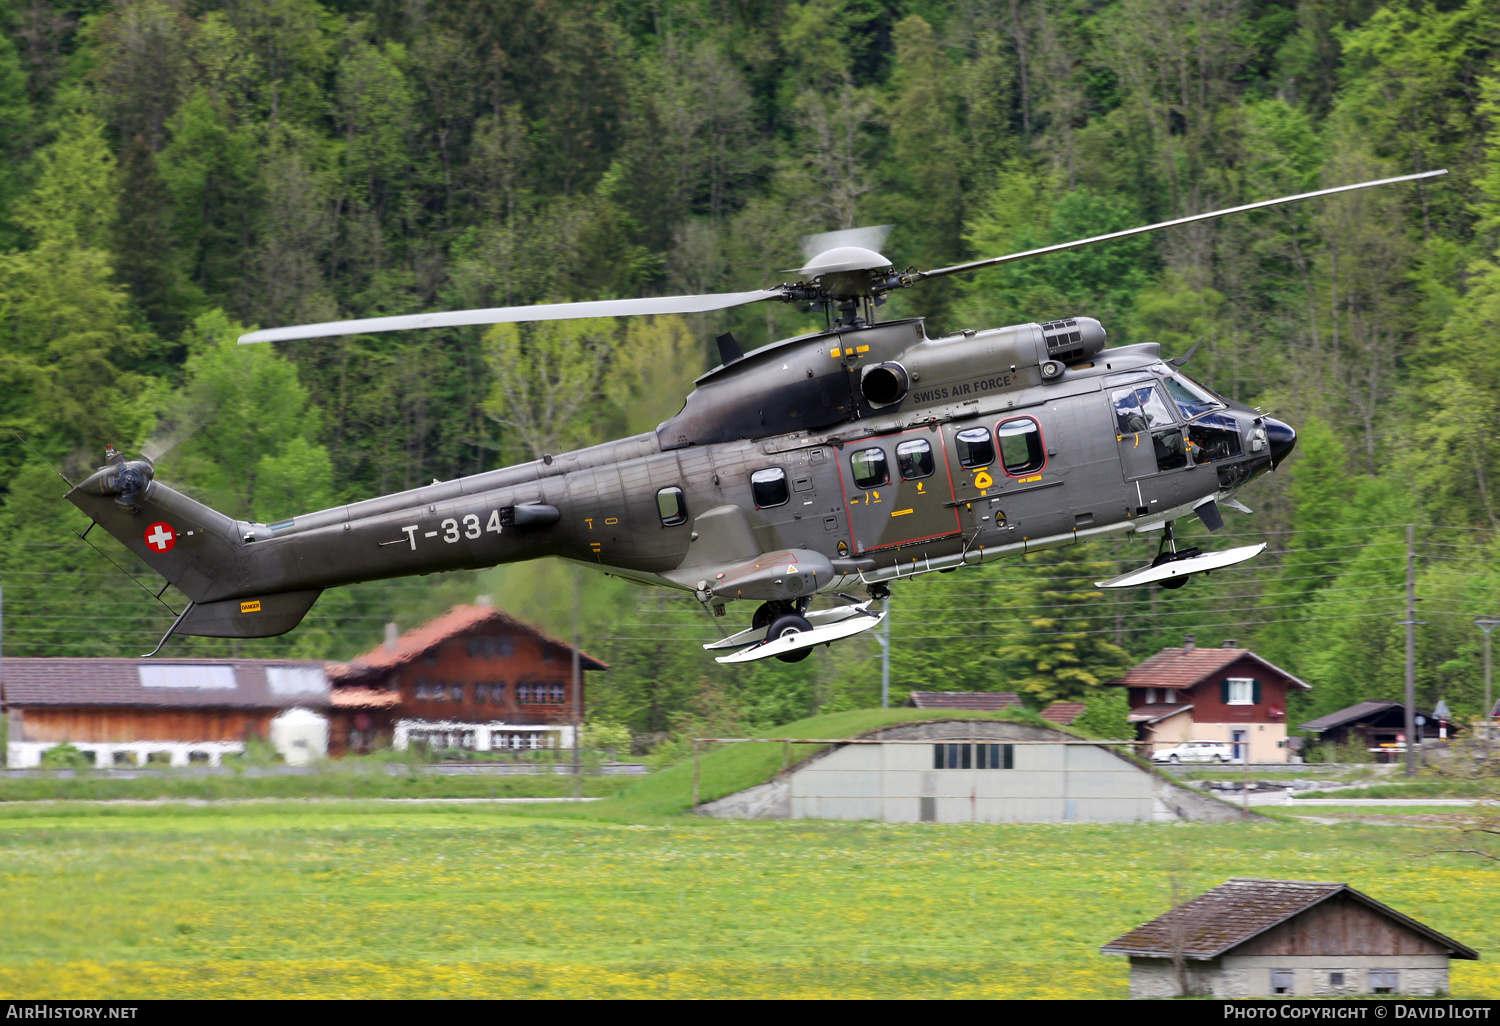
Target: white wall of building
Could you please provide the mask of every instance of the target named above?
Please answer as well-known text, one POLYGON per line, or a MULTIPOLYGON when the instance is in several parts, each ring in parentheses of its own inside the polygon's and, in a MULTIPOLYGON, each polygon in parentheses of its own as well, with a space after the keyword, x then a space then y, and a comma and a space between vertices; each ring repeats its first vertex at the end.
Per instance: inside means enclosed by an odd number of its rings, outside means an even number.
MULTIPOLYGON (((183 767, 196 763, 219 766, 224 755, 244 753, 244 742, 155 742, 69 742, 78 750, 94 757, 94 765, 100 769, 115 766, 145 767, 149 764, 151 755, 166 755, 169 766, 183 767)), ((43 753, 62 742, 28 742, 11 740, 7 748, 7 767, 15 770, 40 767, 43 753)))
POLYGON ((425 741, 435 749, 469 749, 474 751, 564 749, 572 749, 574 732, 572 725, 519 725, 496 721, 482 723, 444 720, 400 719, 394 723, 392 745, 396 750, 406 750, 413 741, 425 741))
POLYGON ((962 742, 849 744, 791 773, 790 816, 795 819, 868 819, 898 822, 1112 822, 1151 821, 1157 817, 1150 774, 1102 748, 1091 745, 1043 743, 1013 743, 1011 769, 934 769, 934 744, 962 742))

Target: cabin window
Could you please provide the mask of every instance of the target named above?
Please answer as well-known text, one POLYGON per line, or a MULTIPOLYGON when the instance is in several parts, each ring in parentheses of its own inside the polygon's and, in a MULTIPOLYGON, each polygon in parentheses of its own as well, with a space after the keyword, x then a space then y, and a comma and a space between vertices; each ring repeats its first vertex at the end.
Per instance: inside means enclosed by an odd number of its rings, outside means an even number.
POLYGON ((1181 429, 1174 428, 1169 430, 1156 432, 1152 435, 1158 470, 1163 471, 1178 469, 1188 466, 1187 445, 1181 429))
POLYGON ((1222 409, 1224 405, 1210 394, 1207 390, 1179 374, 1170 376, 1164 379, 1164 384, 1168 392, 1182 412, 1183 418, 1188 419, 1213 410, 1222 409))
POLYGON ((785 472, 780 468, 770 468, 752 473, 751 481, 754 504, 757 509, 771 508, 785 504, 789 501, 789 491, 785 472))
POLYGON ((657 504, 660 518, 663 526, 674 526, 684 523, 687 519, 687 515, 684 492, 681 488, 674 486, 660 489, 657 494, 657 504))
POLYGON ((903 480, 913 480, 931 476, 934 472, 935 468, 931 445, 925 440, 918 439, 897 444, 896 457, 898 470, 903 480))
POLYGON ((1370 969, 1369 974, 1370 992, 1377 994, 1393 994, 1397 992, 1399 984, 1398 970, 1390 969, 1370 969))
POLYGON ((1132 387, 1116 390, 1110 394, 1117 422, 1117 433, 1121 435, 1138 433, 1171 423, 1174 418, 1158 392, 1149 382, 1132 387))
POLYGON ((987 466, 994 461, 994 450, 989 431, 984 428, 973 428, 958 432, 955 438, 957 453, 961 466, 968 468, 987 466))
POLYGON ((889 480, 886 454, 882 448, 870 448, 855 452, 849 459, 855 482, 862 490, 885 485, 889 480))
POLYGON ((1273 994, 1282 995, 1294 995, 1294 971, 1287 969, 1271 969, 1271 988, 1273 994))
POLYGON ((1242 453, 1240 430, 1234 418, 1226 414, 1212 414, 1201 418, 1188 426, 1188 434, 1190 447, 1196 463, 1213 462, 1238 456, 1242 453))
POLYGON ((997 426, 995 434, 999 445, 1002 463, 1006 473, 1012 476, 1020 476, 1038 471, 1045 465, 1046 455, 1039 424, 1028 416, 1003 421, 997 426))
POLYGON ((963 744, 944 743, 934 745, 934 769, 1012 769, 1014 765, 1014 746, 1010 744, 987 743, 963 744))
POLYGON ((1230 678, 1225 681, 1225 704, 1232 705, 1254 705, 1258 699, 1256 681, 1252 679, 1244 679, 1230 678))

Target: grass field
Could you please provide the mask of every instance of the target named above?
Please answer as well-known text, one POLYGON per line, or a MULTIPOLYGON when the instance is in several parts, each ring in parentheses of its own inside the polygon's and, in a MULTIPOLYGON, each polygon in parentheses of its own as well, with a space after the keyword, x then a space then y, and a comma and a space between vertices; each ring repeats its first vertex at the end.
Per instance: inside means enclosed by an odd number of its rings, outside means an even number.
MULTIPOLYGON (((45 800, 83 800, 87 801, 175 799, 202 800, 274 798, 502 798, 524 797, 565 798, 574 794, 574 777, 561 775, 444 775, 414 772, 391 775, 379 768, 353 772, 334 763, 323 772, 300 775, 202 775, 187 773, 119 780, 83 773, 73 777, 43 776, 24 778, 0 778, 0 803, 45 800)), ((640 782, 639 776, 583 776, 583 796, 607 797, 640 782)))
MULTIPOLYGON (((581 997, 1124 997, 1126 965, 1096 952, 1100 944, 1166 908, 1174 871, 1186 896, 1235 875, 1345 881, 1494 957, 1500 945, 1500 870, 1471 857, 1429 854, 1447 836, 1442 831, 1363 825, 1320 826, 1284 821, 1250 825, 1010 826, 730 822, 630 813, 619 799, 587 806, 397 806, 351 802, 198 807, 0 806, 0 996, 11 998, 322 996, 581 997)), ((1500 969, 1485 961, 1452 965, 1455 996, 1500 996, 1500 969)))

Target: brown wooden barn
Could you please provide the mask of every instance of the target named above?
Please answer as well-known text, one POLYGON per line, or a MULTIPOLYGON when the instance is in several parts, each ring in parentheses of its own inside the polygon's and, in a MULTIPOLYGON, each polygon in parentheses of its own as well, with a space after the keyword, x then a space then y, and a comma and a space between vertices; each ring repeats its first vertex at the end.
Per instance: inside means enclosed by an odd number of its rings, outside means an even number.
MULTIPOLYGON (((572 748, 575 713, 580 723, 584 717, 585 693, 572 694, 572 647, 482 601, 478 604, 456 606, 442 616, 401 635, 389 624, 385 642, 349 663, 328 667, 332 690, 331 752, 364 751, 385 742, 401 750, 418 741, 435 748, 472 750, 572 748)), ((580 674, 609 668, 605 663, 579 652, 580 674)))
POLYGON ((327 724, 319 711, 327 706, 329 689, 322 664, 279 660, 178 660, 169 662, 120 658, 6 658, 0 665, 0 701, 8 716, 7 763, 12 769, 38 766, 44 751, 68 741, 101 767, 140 765, 155 762, 178 766, 198 762, 217 765, 225 754, 243 752, 248 737, 277 741, 292 720, 298 721, 292 742, 301 741, 300 750, 281 753, 292 763, 322 755, 315 723, 327 724), (301 715, 288 719, 291 710, 301 710, 301 715), (303 727, 313 722, 311 736, 303 727))
POLYGON ((1161 998, 1190 995, 1224 998, 1287 997, 1346 997, 1365 994, 1440 995, 1449 990, 1449 959, 1478 959, 1476 951, 1342 883, 1248 879, 1234 878, 1104 945, 1100 952, 1130 958, 1130 998, 1161 998))

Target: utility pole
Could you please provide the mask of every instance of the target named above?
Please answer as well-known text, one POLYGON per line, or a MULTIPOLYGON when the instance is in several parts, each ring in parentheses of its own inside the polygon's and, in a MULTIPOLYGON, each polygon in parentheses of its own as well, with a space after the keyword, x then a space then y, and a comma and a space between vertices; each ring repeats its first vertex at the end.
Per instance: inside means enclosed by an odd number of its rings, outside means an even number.
POLYGON ((572 651, 571 668, 573 700, 572 705, 573 734, 572 753, 575 800, 582 800, 581 742, 582 697, 581 680, 580 645, 580 591, 579 570, 572 566, 572 651))
POLYGON ((1407 524, 1406 604, 1405 635, 1405 734, 1406 738, 1405 763, 1405 772, 1408 777, 1414 776, 1416 771, 1416 752, 1419 741, 1416 736, 1414 684, 1415 670, 1415 593, 1414 570, 1414 525, 1407 524))
POLYGON ((1481 716, 1486 725, 1486 736, 1488 736, 1492 717, 1493 706, 1492 687, 1491 634, 1496 626, 1500 626, 1500 618, 1492 617, 1478 617, 1473 622, 1484 631, 1484 704, 1481 716))
POLYGON ((882 624, 880 633, 876 634, 875 638, 882 648, 881 679, 881 708, 889 708, 890 652, 890 599, 888 595, 884 601, 885 618, 882 624))

